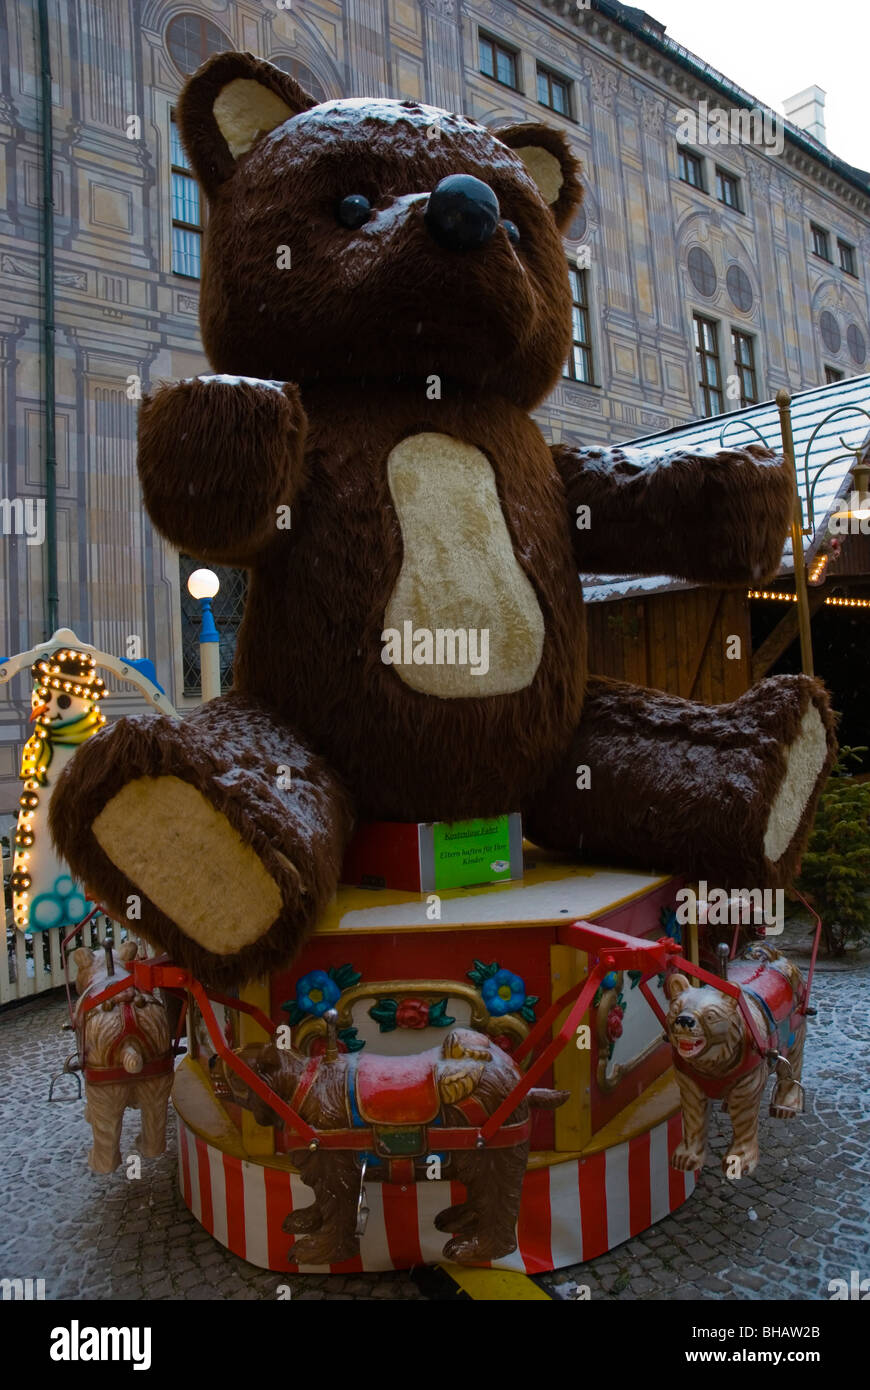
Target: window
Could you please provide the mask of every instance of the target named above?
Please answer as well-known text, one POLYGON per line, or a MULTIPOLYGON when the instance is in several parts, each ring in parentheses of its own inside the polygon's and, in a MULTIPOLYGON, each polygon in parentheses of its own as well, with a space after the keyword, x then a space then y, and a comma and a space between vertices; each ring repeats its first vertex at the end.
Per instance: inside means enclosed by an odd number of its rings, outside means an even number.
POLYGON ((843 380, 845 374, 842 370, 826 365, 824 369, 826 384, 832 384, 843 380))
POLYGON ((233 48, 232 43, 214 23, 199 15, 189 13, 175 16, 166 29, 166 44, 172 58, 180 72, 185 75, 193 74, 210 56, 233 48))
MULTIPOLYGON (((220 581, 220 589, 212 601, 212 610, 219 635, 221 687, 225 693, 231 685, 237 636, 241 621, 247 589, 247 571, 216 565, 209 565, 220 581)), ((201 621, 200 603, 188 593, 187 581, 191 573, 201 566, 201 562, 183 554, 179 558, 179 566, 182 630, 183 687, 185 695, 199 695, 201 691, 199 636, 201 621)))
POLYGON ((593 372, 592 351, 589 330, 589 314, 587 272, 573 267, 569 267, 569 275, 572 297, 572 344, 571 353, 563 368, 563 377, 588 384, 593 384, 593 372))
POLYGON ((517 53, 513 50, 508 48, 495 39, 480 33, 479 38, 479 71, 504 85, 519 91, 517 53))
POLYGON ((695 340, 695 349, 699 386, 705 415, 709 416, 723 413, 723 399, 718 341, 718 326, 716 322, 695 314, 694 318, 695 340))
POLYGON ((718 201, 726 206, 741 212, 741 206, 739 192, 739 182, 737 178, 717 166, 716 171, 716 188, 718 201))
POLYGON ((829 237, 827 231, 811 223, 811 227, 813 242, 813 254, 829 262, 831 261, 829 245, 829 237))
POLYGON ((757 384, 754 354, 754 342, 753 337, 737 330, 732 330, 732 342, 734 361, 740 384, 740 406, 745 407, 758 402, 757 384))
POLYGON ((855 257, 855 248, 838 238, 837 245, 840 268, 847 273, 857 278, 856 262, 855 257))
POLYGON ((571 117, 571 96, 569 83, 546 69, 538 67, 537 72, 537 97, 539 104, 549 108, 567 117, 571 117))
POLYGON ((327 100, 327 95, 322 84, 311 70, 294 57, 280 55, 271 57, 268 60, 286 74, 292 77, 303 89, 319 103, 327 100))
POLYGON ((705 191, 703 160, 698 156, 681 147, 678 154, 678 171, 680 179, 695 188, 705 191))
POLYGON ((200 278, 202 239, 202 218, 200 189, 191 172, 191 167, 183 148, 176 122, 171 118, 170 128, 171 196, 172 226, 171 237, 171 261, 173 273, 196 279, 200 278))

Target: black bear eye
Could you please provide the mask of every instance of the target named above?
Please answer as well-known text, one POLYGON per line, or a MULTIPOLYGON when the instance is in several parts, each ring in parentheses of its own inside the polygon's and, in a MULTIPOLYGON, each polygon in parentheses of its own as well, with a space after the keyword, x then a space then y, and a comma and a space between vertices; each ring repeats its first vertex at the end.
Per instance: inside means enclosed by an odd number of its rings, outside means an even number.
POLYGON ((518 244, 520 240, 520 233, 519 229, 515 223, 508 219, 503 219, 502 224, 507 234, 509 241, 514 245, 518 244))
POLYGON ((342 199, 338 207, 337 216, 340 223, 345 227, 351 229, 356 229, 362 226, 369 218, 371 214, 371 206, 368 199, 362 195, 357 194, 348 196, 342 199))
POLYGON ((65 709, 71 705, 71 698, 67 695, 63 694, 58 696, 57 701, 58 708, 65 709))

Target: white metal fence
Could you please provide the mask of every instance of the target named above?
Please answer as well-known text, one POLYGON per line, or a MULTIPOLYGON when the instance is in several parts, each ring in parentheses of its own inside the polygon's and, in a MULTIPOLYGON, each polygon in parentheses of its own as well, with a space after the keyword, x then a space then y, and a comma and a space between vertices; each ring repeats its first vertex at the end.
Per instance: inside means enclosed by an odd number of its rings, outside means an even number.
MULTIPOLYGON (((7 904, 7 894, 0 880, 5 936, 4 948, 0 956, 0 1006, 9 1002, 42 994, 65 983, 61 943, 69 928, 65 927, 30 933, 19 932, 12 924, 11 905, 7 904)), ((109 943, 119 943, 127 938, 127 928, 98 913, 68 945, 68 954, 81 944, 95 949, 109 943)), ((70 980, 75 978, 75 967, 71 965, 70 980)))

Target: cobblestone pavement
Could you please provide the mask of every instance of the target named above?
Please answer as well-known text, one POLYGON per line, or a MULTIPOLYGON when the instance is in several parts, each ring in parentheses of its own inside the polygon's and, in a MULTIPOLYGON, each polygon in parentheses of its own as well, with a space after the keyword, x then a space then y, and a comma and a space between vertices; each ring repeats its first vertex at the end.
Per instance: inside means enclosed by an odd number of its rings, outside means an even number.
MULTIPOLYGON (((596 1260, 539 1279, 557 1298, 576 1297, 577 1285, 587 1285, 592 1299, 828 1299, 828 1280, 848 1277, 853 1269, 870 1278, 870 1035, 867 996, 870 986, 870 951, 846 966, 821 962, 812 991, 818 1017, 811 1022, 804 1071, 808 1095, 807 1115, 788 1124, 762 1115, 762 1163, 750 1178, 728 1183, 714 1166, 705 1169, 694 1196, 679 1210, 644 1233, 596 1260)), ((240 1261, 204 1232, 184 1206, 177 1188, 174 1132, 169 1151, 158 1160, 144 1161, 141 1181, 127 1181, 122 1169, 107 1178, 91 1174, 84 1163, 91 1136, 80 1103, 47 1105, 48 1078, 71 1048, 70 1034, 59 1031, 66 1017, 65 1002, 52 997, 0 1015, 0 1049, 4 1078, 0 1103, 0 1188, 5 1216, 0 1236, 0 1277, 44 1277, 47 1299, 272 1299, 280 1282, 290 1284, 293 1299, 422 1299, 410 1274, 283 1277, 240 1261)), ((711 1126, 711 1148, 719 1157, 725 1151, 727 1117, 716 1112, 711 1126)), ((132 1147, 138 1116, 127 1111, 122 1142, 132 1147)), ((807 959, 790 946, 791 953, 805 968, 807 959)))

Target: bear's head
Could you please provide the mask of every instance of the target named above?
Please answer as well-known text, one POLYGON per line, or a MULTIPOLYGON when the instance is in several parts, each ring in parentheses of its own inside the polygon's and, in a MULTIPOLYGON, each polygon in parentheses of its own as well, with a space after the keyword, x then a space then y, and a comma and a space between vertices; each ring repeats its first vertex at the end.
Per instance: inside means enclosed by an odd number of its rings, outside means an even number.
POLYGON ((735 1066, 741 1055, 746 1034, 746 1025, 736 999, 711 986, 692 987, 686 976, 676 972, 667 980, 667 994, 671 1002, 667 1018, 668 1037, 674 1051, 682 1061, 705 1075, 724 1076, 735 1066))
POLYGON ((290 76, 248 54, 224 53, 210 60, 189 81, 179 102, 178 120, 184 144, 209 204, 200 308, 203 341, 212 366, 218 372, 297 382, 361 382, 437 376, 471 390, 498 393, 530 410, 556 382, 570 345, 571 300, 561 233, 581 199, 577 167, 560 132, 531 124, 493 132, 468 119, 413 102, 352 99, 316 104, 290 76))

